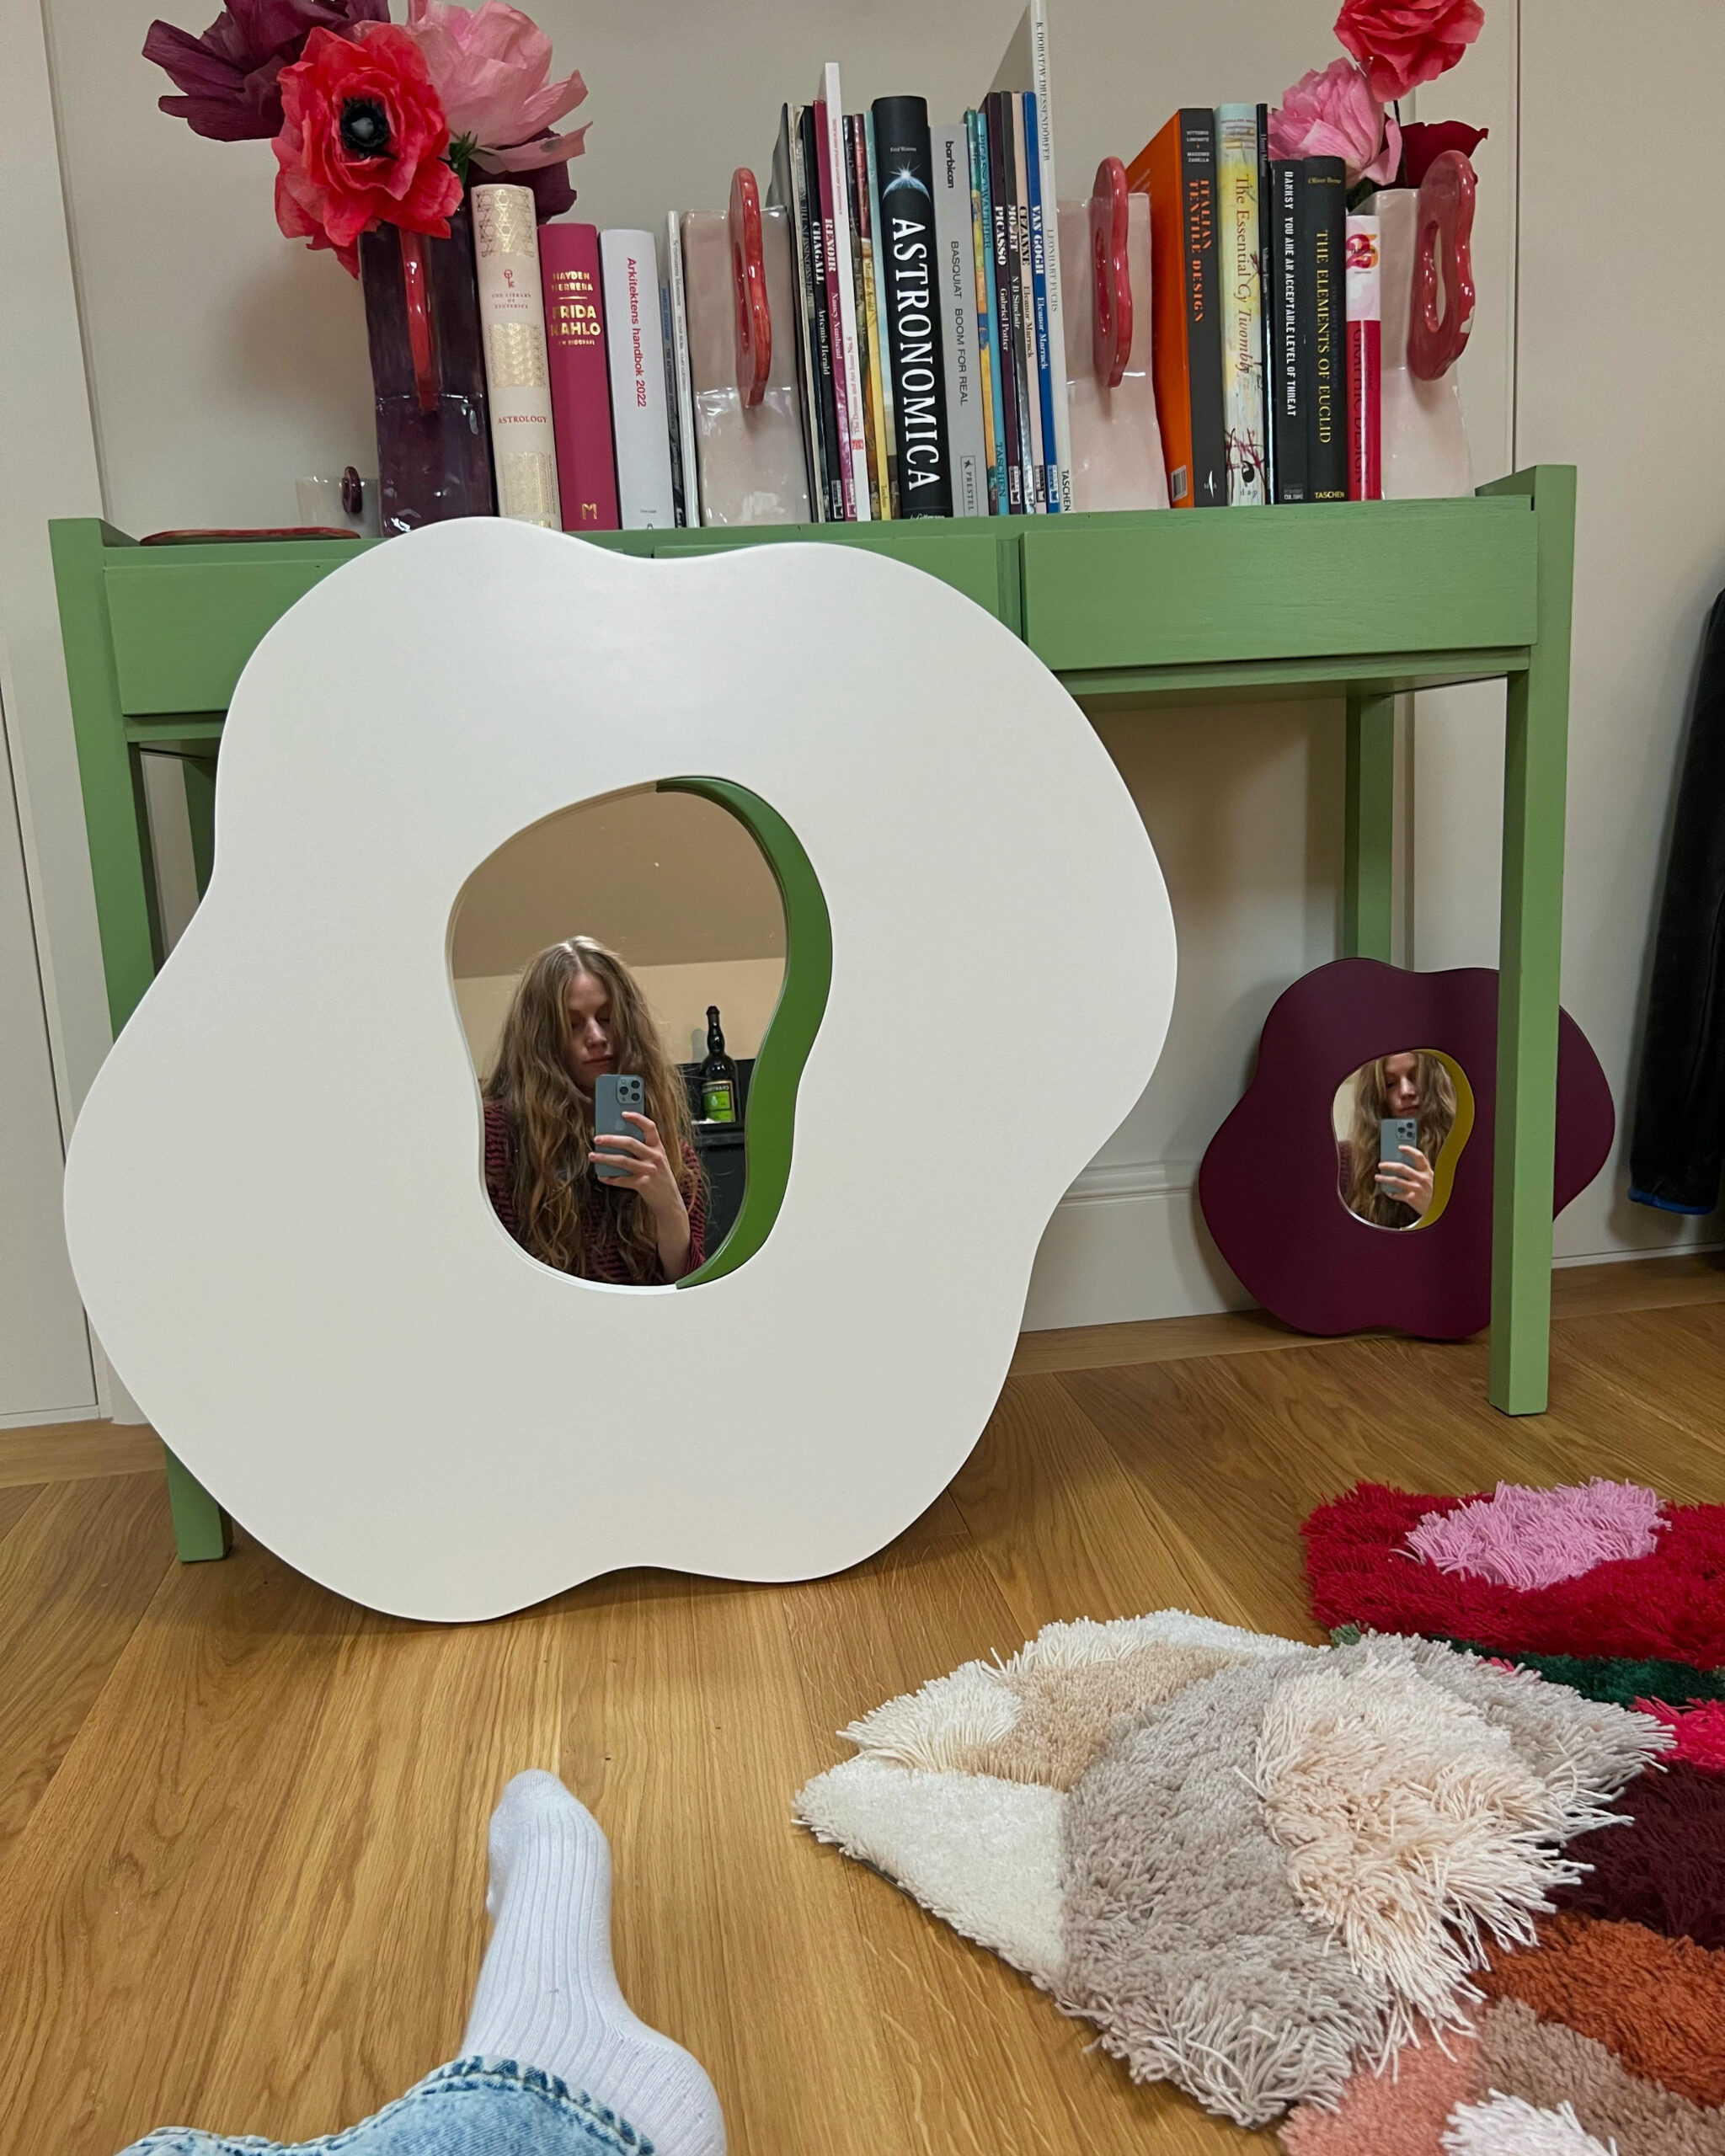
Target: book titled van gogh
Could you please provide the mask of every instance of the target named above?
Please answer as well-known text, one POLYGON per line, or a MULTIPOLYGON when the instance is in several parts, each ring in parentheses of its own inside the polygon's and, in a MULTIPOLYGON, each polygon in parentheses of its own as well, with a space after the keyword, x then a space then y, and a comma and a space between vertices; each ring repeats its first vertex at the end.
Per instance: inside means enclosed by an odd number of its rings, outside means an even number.
POLYGON ((1268 499, 1265 477, 1265 416, 1258 109, 1253 104, 1224 104, 1216 109, 1218 217, 1221 246, 1220 272, 1227 497, 1230 505, 1258 505, 1268 499))

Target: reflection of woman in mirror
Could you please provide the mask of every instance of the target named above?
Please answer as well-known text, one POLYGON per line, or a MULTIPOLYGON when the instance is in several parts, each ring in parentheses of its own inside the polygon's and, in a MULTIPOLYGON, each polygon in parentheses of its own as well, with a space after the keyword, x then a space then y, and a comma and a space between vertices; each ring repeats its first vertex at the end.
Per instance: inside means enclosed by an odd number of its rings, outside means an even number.
POLYGON ((1355 1073, 1350 1134, 1342 1146, 1342 1184, 1348 1209, 1363 1220, 1387 1228, 1409 1228, 1424 1218, 1434 1201, 1434 1167, 1456 1119, 1457 1106, 1453 1081, 1439 1057, 1429 1051, 1408 1051, 1379 1058, 1355 1073), (1398 1160, 1380 1161, 1381 1123, 1389 1118, 1413 1120, 1417 1125, 1418 1144, 1398 1147, 1398 1160))
POLYGON ((505 1228, 534 1257, 564 1273, 619 1284, 661 1284, 677 1281, 703 1262, 705 1236, 704 1191, 681 1075, 666 1056, 639 986, 622 958, 590 939, 578 937, 540 953, 516 985, 484 1096, 486 1183, 492 1203, 505 1228), (594 1082, 603 1073, 637 1074, 644 1081, 645 1116, 624 1112, 634 1136, 594 1135, 594 1082), (624 1171, 622 1180, 601 1180, 594 1171, 595 1158, 624 1171))

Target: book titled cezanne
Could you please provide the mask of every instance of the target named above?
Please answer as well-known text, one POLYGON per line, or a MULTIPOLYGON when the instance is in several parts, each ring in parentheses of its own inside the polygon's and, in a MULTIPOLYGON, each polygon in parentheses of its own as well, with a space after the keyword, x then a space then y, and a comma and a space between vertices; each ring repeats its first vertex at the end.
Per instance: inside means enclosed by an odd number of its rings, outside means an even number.
POLYGON ((878 99, 873 108, 882 221, 881 254, 884 272, 889 358, 899 440, 899 495, 900 513, 906 517, 952 515, 953 504, 936 274, 937 247, 930 134, 925 99, 905 97, 878 99))
POLYGON ((572 531, 618 529, 620 521, 614 465, 601 294, 599 234, 591 225, 553 222, 540 228, 539 243, 553 418, 563 528, 572 531))

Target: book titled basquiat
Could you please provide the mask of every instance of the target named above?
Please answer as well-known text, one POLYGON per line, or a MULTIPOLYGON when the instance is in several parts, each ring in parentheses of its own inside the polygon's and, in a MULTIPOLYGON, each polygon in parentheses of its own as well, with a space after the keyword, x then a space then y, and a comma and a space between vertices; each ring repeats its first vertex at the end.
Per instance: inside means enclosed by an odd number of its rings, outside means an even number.
POLYGON ((953 500, 938 313, 937 260, 930 133, 925 99, 905 97, 876 99, 873 109, 882 221, 881 244, 898 447, 900 505, 905 517, 952 515, 953 500))

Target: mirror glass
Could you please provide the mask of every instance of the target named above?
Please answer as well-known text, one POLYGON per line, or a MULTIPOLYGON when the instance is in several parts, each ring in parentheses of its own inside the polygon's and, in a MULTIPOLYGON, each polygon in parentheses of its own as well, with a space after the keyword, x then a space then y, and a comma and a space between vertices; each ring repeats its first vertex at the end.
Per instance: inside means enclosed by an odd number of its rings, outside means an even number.
POLYGON ((457 901, 449 942, 452 990, 485 1108, 485 1184, 498 1218, 531 1257, 563 1272, 620 1285, 663 1285, 685 1277, 718 1249, 742 1203, 750 1076, 782 984, 786 942, 783 908, 773 873, 747 830, 720 806, 695 795, 645 787, 577 804, 515 835, 475 870, 457 901))
POLYGON ((1332 1102, 1332 1120, 1341 1201, 1354 1217, 1373 1227, 1397 1231, 1433 1225, 1446 1204, 1456 1161, 1471 1126, 1471 1091, 1459 1065, 1440 1051, 1417 1048, 1385 1054, 1354 1070, 1338 1088, 1332 1102))

